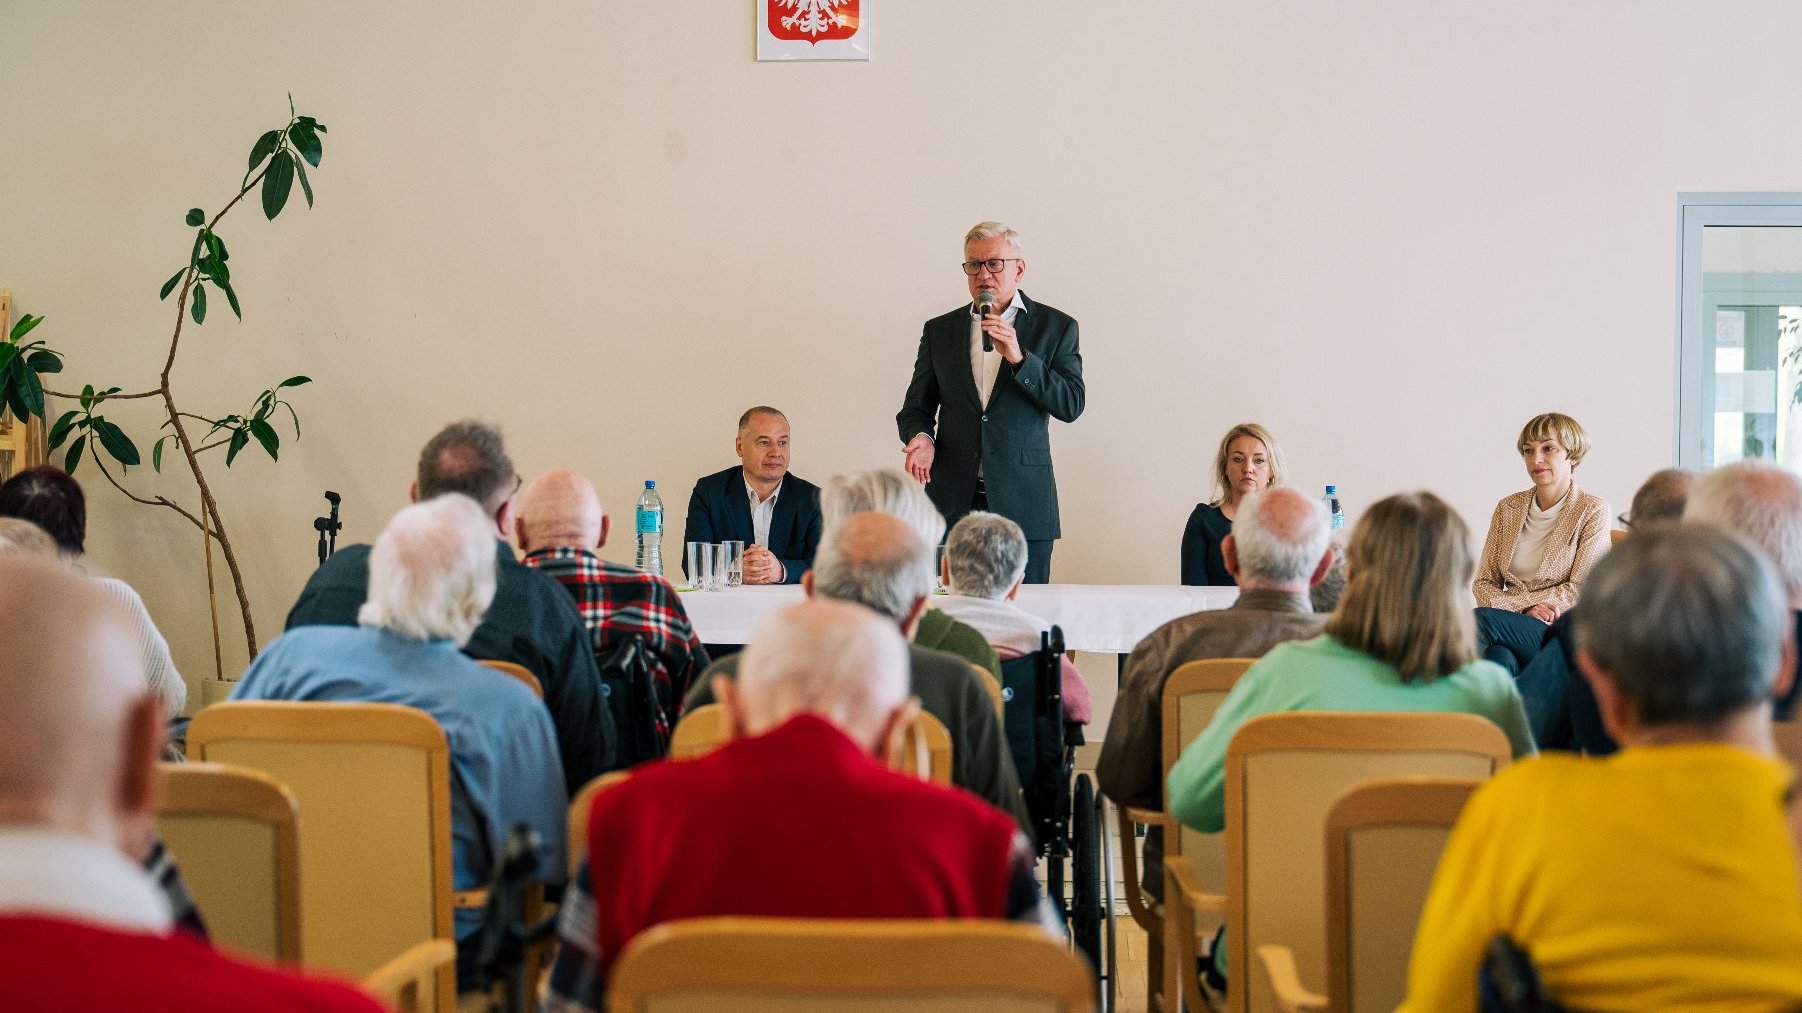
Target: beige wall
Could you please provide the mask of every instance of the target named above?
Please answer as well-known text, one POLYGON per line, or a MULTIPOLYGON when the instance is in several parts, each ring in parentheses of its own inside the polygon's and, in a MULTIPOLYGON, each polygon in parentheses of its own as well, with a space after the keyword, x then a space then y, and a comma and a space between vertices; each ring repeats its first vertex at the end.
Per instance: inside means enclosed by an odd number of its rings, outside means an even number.
MULTIPOLYGON (((1080 4, 1066 0, 879 0, 872 64, 756 64, 750 0, 391 4, 123 3, 66 0, 9 7, 0 72, 0 281, 70 355, 68 378, 143 387, 159 365, 173 309, 153 297, 185 252, 184 210, 219 206, 256 134, 284 116, 284 91, 330 127, 316 210, 265 224, 251 207, 226 222, 246 322, 220 315, 188 338, 176 379, 185 408, 226 414, 273 380, 302 371, 319 381, 297 395, 306 431, 278 466, 252 454, 215 478, 244 554, 266 640, 310 571, 321 488, 344 492, 348 539, 368 539, 403 500, 415 449, 445 419, 475 412, 504 424, 523 472, 568 464, 592 474, 618 517, 645 475, 659 478, 678 517, 693 477, 729 463, 732 418, 752 401, 783 405, 796 426, 795 470, 808 478, 899 459, 892 422, 923 320, 963 299, 956 237, 982 216, 1016 223, 1029 241, 1026 289, 1082 321, 1090 408, 1077 425, 1053 427, 1066 525, 1054 572, 1062 581, 1171 582, 1185 514, 1209 490, 1205 464, 1223 427, 1253 417, 1281 434, 1298 484, 1340 483, 1352 514, 1388 491, 1426 485, 1451 497, 1480 535, 1495 498, 1524 484, 1510 445, 1520 421, 1543 409, 1569 410, 1591 427, 1596 449, 1578 477, 1622 507, 1641 476, 1670 460, 1676 190, 1789 187, 1802 163, 1802 136, 1782 127, 1802 75, 1786 44, 1802 26, 1792 3, 1209 3, 1080 4)), ((172 518, 94 488, 92 557, 140 587, 191 678, 209 668, 197 535, 172 518)), ((180 496, 188 483, 144 474, 134 484, 180 496)))

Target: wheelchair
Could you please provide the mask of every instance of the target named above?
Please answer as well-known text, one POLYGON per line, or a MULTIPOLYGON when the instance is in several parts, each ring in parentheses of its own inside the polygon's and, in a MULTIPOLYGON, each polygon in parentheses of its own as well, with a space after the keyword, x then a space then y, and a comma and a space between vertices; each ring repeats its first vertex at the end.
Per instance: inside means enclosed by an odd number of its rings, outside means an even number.
POLYGON ((1039 857, 1047 862, 1046 893, 1062 913, 1074 944, 1096 971, 1102 1009, 1112 1009, 1115 975, 1112 866, 1101 801, 1090 776, 1075 773, 1075 749, 1086 742, 1081 725, 1065 722, 1061 693, 1061 659, 1066 646, 1060 627, 1042 634, 1039 651, 1001 662, 1004 728, 1033 826, 1039 857))

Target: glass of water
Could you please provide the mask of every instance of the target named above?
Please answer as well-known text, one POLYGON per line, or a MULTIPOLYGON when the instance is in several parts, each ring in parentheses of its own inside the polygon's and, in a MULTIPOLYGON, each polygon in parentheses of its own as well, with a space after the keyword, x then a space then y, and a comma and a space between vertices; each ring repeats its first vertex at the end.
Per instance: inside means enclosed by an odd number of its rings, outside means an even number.
POLYGON ((713 545, 705 542, 686 542, 687 571, 690 586, 698 590, 708 590, 712 575, 712 569, 714 560, 713 545))
POLYGON ((738 587, 742 585, 743 577, 743 561, 745 549, 745 541, 729 540, 719 543, 722 551, 720 566, 725 576, 724 587, 738 587))

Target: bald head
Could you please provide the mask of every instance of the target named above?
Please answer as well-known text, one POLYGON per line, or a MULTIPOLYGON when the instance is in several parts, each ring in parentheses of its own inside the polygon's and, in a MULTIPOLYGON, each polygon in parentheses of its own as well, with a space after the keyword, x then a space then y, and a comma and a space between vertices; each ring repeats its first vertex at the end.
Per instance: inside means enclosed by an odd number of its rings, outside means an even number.
POLYGON ((520 548, 527 552, 550 548, 595 549, 601 544, 603 533, 603 512, 601 503, 593 484, 577 472, 565 468, 544 473, 527 485, 517 500, 517 537, 520 548))
POLYGON ((1329 519, 1323 505, 1290 487, 1280 486, 1244 497, 1236 509, 1229 557, 1241 588, 1279 590, 1303 593, 1324 574, 1328 558, 1329 519))
POLYGON ((160 746, 160 707, 148 691, 131 621, 89 579, 58 561, 7 554, 0 557, 0 669, 0 811, 0 824, 34 826, 87 836, 134 854, 142 847, 154 809, 155 760, 160 746))
POLYGON ((1764 551, 1776 567, 1793 608, 1802 608, 1802 480, 1793 472, 1765 461, 1741 461, 1712 470, 1696 482, 1684 514, 1685 519, 1715 524, 1745 538, 1764 551))
POLYGON ((861 605, 815 599, 775 612, 758 624, 744 653, 731 697, 742 733, 753 736, 771 730, 799 713, 823 717, 874 753, 893 715, 907 700, 910 654, 896 626, 861 605))
POLYGON ((1669 468, 1656 472, 1645 481, 1633 497, 1628 518, 1633 529, 1642 529, 1658 523, 1681 520, 1687 507, 1687 502, 1697 478, 1696 473, 1687 469, 1669 468))
POLYGON ((887 513, 867 512, 849 515, 829 526, 818 548, 814 566, 806 579, 811 592, 824 598, 867 606, 899 624, 909 623, 933 588, 932 551, 912 526, 900 518, 887 513))

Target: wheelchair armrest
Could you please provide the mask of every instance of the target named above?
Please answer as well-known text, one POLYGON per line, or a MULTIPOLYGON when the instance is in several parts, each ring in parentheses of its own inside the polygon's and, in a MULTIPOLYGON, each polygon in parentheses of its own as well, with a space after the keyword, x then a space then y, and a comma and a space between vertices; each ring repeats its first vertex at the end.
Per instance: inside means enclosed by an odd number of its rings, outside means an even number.
POLYGON ((1307 990, 1301 985, 1292 951, 1287 946, 1265 945, 1257 948, 1257 953, 1271 984, 1279 1013, 1324 1013, 1328 1005, 1326 997, 1307 990))

